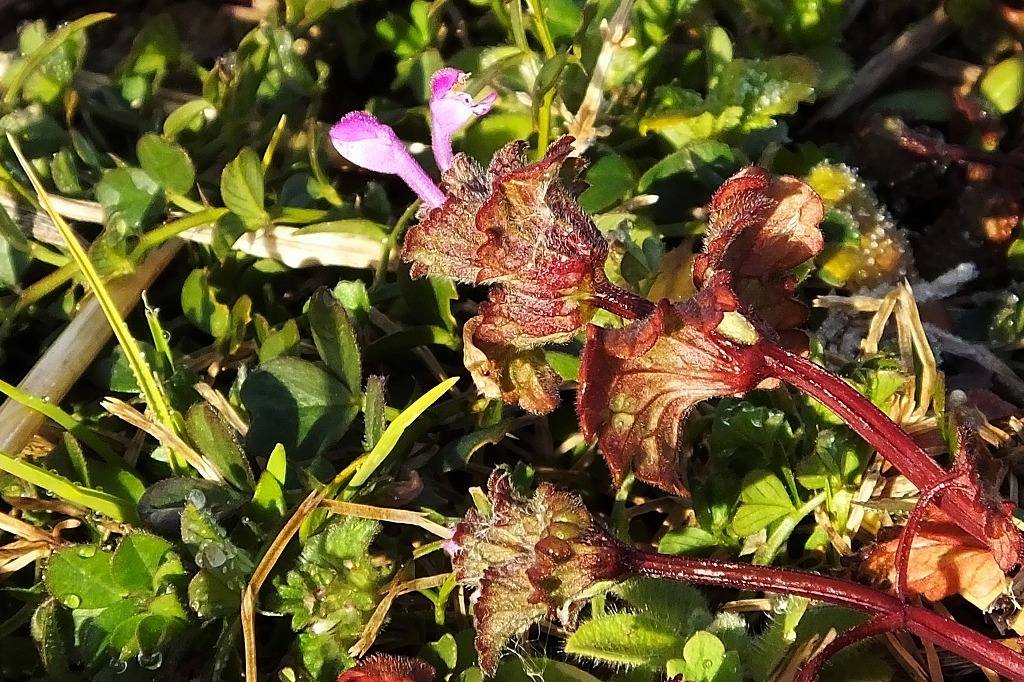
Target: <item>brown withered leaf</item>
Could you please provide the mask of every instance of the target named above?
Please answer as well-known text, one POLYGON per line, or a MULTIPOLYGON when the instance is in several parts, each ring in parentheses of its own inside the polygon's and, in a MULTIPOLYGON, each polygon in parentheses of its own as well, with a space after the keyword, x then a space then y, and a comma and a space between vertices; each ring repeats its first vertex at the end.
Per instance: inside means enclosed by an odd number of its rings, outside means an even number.
POLYGON ((694 280, 699 288, 716 273, 725 271, 731 273, 734 289, 744 306, 757 312, 758 316, 776 330, 794 329, 806 321, 807 308, 791 298, 796 281, 789 271, 815 256, 823 247, 823 236, 819 228, 824 212, 820 198, 807 184, 791 176, 772 176, 763 168, 752 166, 743 169, 727 180, 714 195, 709 206, 709 218, 704 253, 697 256, 694 262, 694 280))
MULTIPOLYGON (((990 549, 962 529, 937 507, 929 507, 925 518, 918 526, 912 541, 907 570, 907 586, 911 595, 920 595, 932 601, 938 601, 954 594, 960 594, 984 610, 1005 590, 1009 580, 990 549)), ((896 580, 895 561, 899 538, 874 546, 861 566, 864 572, 877 580, 886 580, 894 584, 896 580)))
POLYGON ((483 317, 478 316, 468 320, 463 330, 464 346, 464 362, 481 394, 490 399, 500 399, 509 404, 518 404, 527 411, 536 414, 546 414, 558 406, 558 388, 562 379, 546 362, 543 350, 538 348, 522 350, 506 345, 489 343, 475 337, 483 317))
POLYGON ((663 298, 652 316, 619 329, 606 329, 590 325, 583 355, 577 407, 584 436, 589 440, 596 437, 617 485, 631 467, 638 478, 679 495, 688 494, 679 476, 680 433, 682 421, 699 401, 715 397, 741 394, 758 386, 763 358, 756 345, 756 334, 748 346, 724 336, 718 329, 728 315, 746 325, 736 312, 740 305, 729 285, 726 272, 713 277, 691 300, 673 304, 663 298))
MULTIPOLYGON (((986 539, 980 539, 966 532, 932 501, 923 509, 919 506, 911 515, 911 520, 920 515, 921 520, 913 527, 906 579, 908 592, 935 601, 958 593, 985 611, 1010 583, 1007 574, 1019 565, 1024 551, 1021 534, 1012 521, 1015 504, 1000 498, 995 482, 1001 480, 1006 465, 992 459, 966 427, 958 429, 959 450, 948 485, 949 491, 941 494, 959 493, 964 504, 984 522, 986 539)), ((895 584, 897 577, 896 560, 899 542, 898 538, 872 546, 860 568, 876 581, 887 580, 895 584)), ((922 491, 922 500, 927 501, 927 491, 922 491)))
POLYGON ((353 668, 342 673, 338 678, 338 682, 433 682, 435 675, 435 669, 424 661, 415 658, 385 654, 374 654, 362 660, 353 668))

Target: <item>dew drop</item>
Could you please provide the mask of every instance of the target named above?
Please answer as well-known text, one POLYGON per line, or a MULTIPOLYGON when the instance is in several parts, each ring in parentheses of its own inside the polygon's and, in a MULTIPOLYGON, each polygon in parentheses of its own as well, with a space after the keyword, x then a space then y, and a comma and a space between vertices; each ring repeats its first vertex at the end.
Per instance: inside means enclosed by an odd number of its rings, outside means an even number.
POLYGON ((78 607, 81 603, 81 599, 78 595, 74 594, 70 594, 65 596, 63 600, 64 604, 70 608, 74 609, 78 607))
POLYGON ((162 665, 162 653, 158 651, 150 653, 140 652, 137 657, 139 665, 148 670, 156 670, 162 665))
POLYGON ((197 509, 202 509, 205 505, 207 500, 205 495, 201 490, 195 489, 188 492, 186 496, 186 502, 197 509))
POLYGON ((218 568, 226 563, 227 556, 223 549, 217 544, 213 543, 209 543, 202 548, 201 555, 203 565, 207 568, 218 568))
POLYGON ((128 665, 127 661, 121 660, 115 660, 111 662, 111 666, 115 674, 121 674, 127 671, 128 665))
POLYGON ((91 545, 83 545, 76 550, 77 555, 82 558, 90 558, 96 555, 96 547, 91 545))
POLYGON ((325 620, 318 620, 313 623, 310 629, 314 634, 323 634, 329 631, 333 627, 333 623, 329 621, 325 620))

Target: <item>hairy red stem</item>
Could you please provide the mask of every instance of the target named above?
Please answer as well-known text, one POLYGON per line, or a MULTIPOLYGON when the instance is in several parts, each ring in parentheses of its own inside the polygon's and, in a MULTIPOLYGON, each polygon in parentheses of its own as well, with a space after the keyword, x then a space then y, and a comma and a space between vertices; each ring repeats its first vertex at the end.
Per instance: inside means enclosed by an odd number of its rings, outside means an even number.
MULTIPOLYGON (((822 403, 839 417, 896 468, 921 491, 931 490, 947 479, 950 473, 918 446, 912 438, 879 409, 842 379, 809 360, 772 343, 762 342, 760 345, 765 355, 768 374, 793 386, 822 403)), ((961 489, 953 489, 938 498, 937 505, 961 528, 988 547, 992 542, 986 532, 984 516, 973 511, 974 506, 961 489)))
POLYGON ((629 320, 641 319, 650 315, 654 312, 655 306, 651 301, 619 287, 609 282, 602 282, 596 286, 591 299, 592 304, 614 314, 629 320))
POLYGON ((896 613, 875 616, 847 631, 837 635, 835 639, 824 647, 800 669, 798 675, 794 678, 794 682, 813 682, 830 659, 837 653, 843 649, 862 640, 899 629, 903 626, 902 614, 896 613))
MULTIPOLYGON (((953 620, 941 616, 922 607, 908 604, 894 596, 866 586, 833 578, 793 570, 738 563, 660 554, 631 549, 626 552, 626 561, 631 571, 644 576, 733 589, 751 589, 796 595, 852 609, 885 619, 892 630, 906 630, 970 661, 1012 679, 1021 679, 1024 674, 1024 656, 953 620)), ((865 628, 861 634, 868 636, 880 633, 865 628)))

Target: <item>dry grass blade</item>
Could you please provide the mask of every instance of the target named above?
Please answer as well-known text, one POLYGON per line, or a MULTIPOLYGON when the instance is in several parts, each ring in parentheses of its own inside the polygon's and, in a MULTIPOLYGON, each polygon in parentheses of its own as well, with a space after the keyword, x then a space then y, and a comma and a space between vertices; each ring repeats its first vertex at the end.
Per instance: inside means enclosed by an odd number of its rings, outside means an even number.
POLYGON ((446 540, 451 536, 451 529, 427 519, 424 514, 407 510, 385 508, 336 500, 323 500, 320 505, 336 514, 416 526, 446 540))
POLYGON ((224 395, 204 382, 198 382, 192 386, 200 396, 215 409, 220 416, 234 429, 243 437, 247 434, 249 426, 236 410, 224 396, 224 395))
POLYGON ((205 479, 218 482, 224 482, 223 476, 214 466, 176 434, 164 425, 151 419, 123 401, 116 398, 109 397, 101 401, 101 406, 111 414, 147 433, 159 441, 163 445, 181 454, 189 464, 205 479))
POLYGON ((399 579, 406 572, 404 568, 391 583, 364 628, 360 638, 349 650, 349 654, 355 658, 361 658, 371 648, 385 621, 387 614, 396 598, 407 593, 441 586, 452 574, 443 574, 422 578, 406 580, 399 579))
POLYGON ((4 513, 0 513, 0 529, 17 536, 28 541, 53 543, 54 540, 51 534, 45 532, 37 527, 4 513))
POLYGON ((846 87, 831 98, 812 120, 810 126, 821 120, 834 119, 868 96, 891 76, 911 65, 917 56, 936 45, 949 35, 954 26, 941 3, 934 11, 923 19, 911 25, 888 46, 873 57, 860 68, 846 87))

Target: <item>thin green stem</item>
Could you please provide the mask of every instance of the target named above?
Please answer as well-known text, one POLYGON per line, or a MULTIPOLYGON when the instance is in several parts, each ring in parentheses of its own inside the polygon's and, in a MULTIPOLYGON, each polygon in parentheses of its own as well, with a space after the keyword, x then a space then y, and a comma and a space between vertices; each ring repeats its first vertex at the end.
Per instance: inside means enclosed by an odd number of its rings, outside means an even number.
POLYGON ((0 379, 0 392, 15 401, 32 409, 49 418, 88 446, 108 463, 122 469, 127 468, 125 462, 98 436, 84 424, 52 402, 40 398, 0 379))
POLYGON ((70 281, 78 270, 77 265, 73 262, 69 262, 56 270, 46 275, 24 289, 19 296, 17 304, 19 311, 31 306, 46 296, 52 293, 70 281))
POLYGON ((29 242, 28 249, 28 254, 31 258, 55 267, 62 267, 70 263, 72 260, 63 254, 37 242, 29 242))
POLYGON ((194 214, 169 222, 142 235, 132 254, 133 259, 138 260, 148 251, 187 230, 214 223, 229 211, 225 208, 206 208, 194 214))
POLYGON ((389 267, 392 253, 397 246, 398 242, 415 216, 422 202, 417 200, 407 207, 396 223, 382 249, 381 258, 377 266, 370 289, 376 291, 384 284, 389 267))
POLYGON ((533 15, 533 27, 538 39, 540 42, 546 58, 550 59, 555 56, 556 50, 546 19, 546 13, 541 0, 526 0, 533 15))

